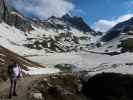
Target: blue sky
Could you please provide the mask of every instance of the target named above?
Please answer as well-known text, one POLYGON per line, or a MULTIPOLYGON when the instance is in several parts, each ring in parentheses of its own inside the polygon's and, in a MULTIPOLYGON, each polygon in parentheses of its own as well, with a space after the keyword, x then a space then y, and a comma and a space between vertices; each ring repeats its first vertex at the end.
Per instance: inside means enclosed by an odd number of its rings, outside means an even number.
POLYGON ((118 18, 119 16, 123 16, 124 15, 133 13, 133 0, 72 0, 72 2, 76 5, 76 9, 78 9, 82 10, 82 13, 78 12, 76 12, 76 15, 82 16, 87 23, 93 27, 96 22, 100 20, 114 20, 118 18))
POLYGON ((35 16, 41 19, 45 19, 51 16, 55 16, 60 17, 66 13, 70 12, 70 11, 74 14, 72 15, 77 15, 83 17, 87 24, 96 30, 105 31, 109 30, 112 27, 116 24, 123 21, 127 20, 132 17, 133 17, 133 0, 21 0, 9 0, 20 12, 25 14, 26 15, 35 16))
POLYGON ((126 6, 127 2, 131 2, 133 0, 73 0, 74 5, 75 4, 77 9, 81 9, 84 13, 85 14, 81 14, 88 22, 89 23, 91 24, 100 19, 112 19, 116 17, 118 17, 125 14, 129 13, 129 7, 126 6))

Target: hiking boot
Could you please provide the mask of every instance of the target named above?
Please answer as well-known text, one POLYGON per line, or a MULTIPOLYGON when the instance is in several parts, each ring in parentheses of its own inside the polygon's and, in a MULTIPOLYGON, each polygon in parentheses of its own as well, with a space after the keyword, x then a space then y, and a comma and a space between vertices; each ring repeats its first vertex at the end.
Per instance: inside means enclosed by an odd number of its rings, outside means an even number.
POLYGON ((14 91, 13 96, 17 96, 16 91, 15 93, 14 91))
POLYGON ((8 97, 10 100, 12 97, 12 95, 10 93, 8 97))

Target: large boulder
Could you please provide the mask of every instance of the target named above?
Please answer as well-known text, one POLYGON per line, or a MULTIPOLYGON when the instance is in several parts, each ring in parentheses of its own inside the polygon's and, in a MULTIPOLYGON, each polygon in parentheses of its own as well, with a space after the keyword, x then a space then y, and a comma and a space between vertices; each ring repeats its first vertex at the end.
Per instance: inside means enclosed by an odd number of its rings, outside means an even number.
POLYGON ((132 96, 133 90, 133 76, 131 75, 126 75, 114 73, 101 73, 103 74, 98 74, 91 78, 85 83, 84 84, 82 90, 83 94, 92 99, 93 100, 133 100, 133 94, 132 96))

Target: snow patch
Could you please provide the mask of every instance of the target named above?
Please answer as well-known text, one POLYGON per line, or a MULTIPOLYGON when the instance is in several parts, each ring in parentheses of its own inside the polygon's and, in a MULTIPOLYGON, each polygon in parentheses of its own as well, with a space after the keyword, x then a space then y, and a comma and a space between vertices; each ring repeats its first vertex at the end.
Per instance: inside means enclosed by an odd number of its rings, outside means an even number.
POLYGON ((44 68, 38 68, 32 67, 28 67, 28 71, 23 70, 24 73, 30 75, 41 75, 48 74, 52 74, 60 72, 60 70, 59 69, 51 68, 53 67, 49 68, 50 67, 44 68))

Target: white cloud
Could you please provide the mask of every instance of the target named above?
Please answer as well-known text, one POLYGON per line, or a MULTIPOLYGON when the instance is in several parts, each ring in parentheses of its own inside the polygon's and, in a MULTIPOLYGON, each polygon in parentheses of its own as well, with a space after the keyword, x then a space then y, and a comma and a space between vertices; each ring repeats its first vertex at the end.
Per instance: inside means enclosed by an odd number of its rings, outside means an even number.
POLYGON ((39 18, 42 19, 42 20, 52 16, 55 16, 60 17, 65 14, 74 9, 74 6, 70 1, 66 0, 9 0, 21 13, 31 15, 39 18))
POLYGON ((129 14, 121 16, 113 20, 100 20, 96 22, 94 27, 96 31, 106 32, 107 31, 117 24, 121 22, 125 21, 131 18, 132 16, 133 18, 133 13, 131 14, 129 14))

